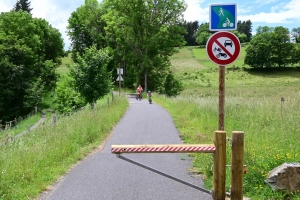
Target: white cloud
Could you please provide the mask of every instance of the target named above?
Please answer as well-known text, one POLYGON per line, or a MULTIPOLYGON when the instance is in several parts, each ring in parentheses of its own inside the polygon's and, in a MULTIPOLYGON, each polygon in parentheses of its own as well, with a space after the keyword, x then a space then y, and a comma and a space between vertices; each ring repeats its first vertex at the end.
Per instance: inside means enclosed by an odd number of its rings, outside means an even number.
POLYGON ((196 21, 196 20, 200 22, 208 22, 209 14, 209 8, 201 8, 201 3, 205 2, 203 1, 205 0, 187 0, 185 1, 187 4, 187 8, 185 12, 183 13, 184 15, 184 19, 187 21, 196 21))
POLYGON ((5 12, 9 11, 13 9, 13 5, 15 5, 9 0, 1 0, 0 5, 0 12, 5 12))
POLYGON ((274 3, 278 0, 257 0, 252 3, 257 4, 258 4, 258 7, 271 3, 274 3))
MULTIPOLYGON (((68 20, 71 15, 72 12, 76 10, 73 5, 74 1, 69 1, 68 4, 62 6, 58 2, 51 0, 43 0, 42 4, 40 0, 32 0, 31 3, 31 7, 33 8, 32 13, 33 17, 42 18, 47 20, 51 25, 53 27, 59 30, 62 35, 63 40, 64 38, 65 47, 66 51, 69 48, 70 42, 66 32, 66 28, 68 25, 68 20), (65 6, 67 5, 68 7, 65 6)), ((78 5, 80 3, 78 3, 74 5, 78 5)))
POLYGON ((300 21, 300 14, 299 16, 300 7, 299 0, 291 0, 290 2, 284 5, 284 6, 280 4, 281 6, 281 10, 277 8, 273 8, 271 12, 262 12, 254 14, 248 15, 244 15, 238 16, 239 20, 246 20, 250 19, 253 22, 273 23, 299 23, 300 21), (274 11, 276 10, 277 12, 274 11))

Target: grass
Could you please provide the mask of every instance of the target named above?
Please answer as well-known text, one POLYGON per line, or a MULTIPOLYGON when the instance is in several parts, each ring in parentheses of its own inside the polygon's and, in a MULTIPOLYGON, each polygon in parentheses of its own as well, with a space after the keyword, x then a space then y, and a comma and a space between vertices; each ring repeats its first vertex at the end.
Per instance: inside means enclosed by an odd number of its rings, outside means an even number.
POLYGON ((67 74, 69 70, 67 66, 68 65, 73 65, 74 63, 71 57, 71 53, 69 53, 68 56, 62 59, 62 63, 61 66, 58 67, 56 71, 57 71, 57 73, 62 75, 67 74))
MULTIPOLYGON (((246 48, 242 48, 241 54, 235 62, 226 67, 225 106, 225 129, 227 137, 231 137, 232 131, 245 131, 245 145, 244 164, 247 165, 248 172, 244 177, 244 195, 253 199, 300 199, 300 191, 295 191, 291 193, 277 192, 272 190, 264 181, 271 170, 285 162, 300 162, 300 146, 298 145, 300 128, 300 69, 295 67, 254 70, 243 64, 243 60, 246 48), (284 101, 280 101, 283 96, 284 101)), ((173 70, 177 78, 183 82, 185 88, 181 95, 175 98, 168 98, 156 95, 154 102, 158 103, 165 107, 172 116, 182 139, 186 143, 213 143, 213 133, 218 127, 218 66, 209 61, 204 48, 185 47, 172 57, 173 70)), ((206 189, 212 189, 212 174, 211 167, 213 163, 212 155, 207 154, 191 154, 194 158, 194 170, 203 175, 206 189)), ((227 168, 226 189, 229 192, 230 184, 230 168, 227 168)), ((227 164, 230 164, 230 148, 228 144, 227 151, 227 164)))
POLYGON ((28 127, 32 127, 41 117, 41 115, 42 114, 38 113, 21 121, 17 123, 18 124, 10 129, 6 130, 0 132, 0 144, 5 142, 7 139, 15 136, 28 129, 28 127))
POLYGON ((66 173, 71 166, 83 158, 105 140, 128 107, 128 103, 124 95, 119 96, 115 95, 113 103, 110 98, 110 106, 106 103, 110 95, 97 102, 95 111, 88 108, 66 116, 57 116, 57 121, 55 125, 49 122, 13 141, 5 145, 0 146, 0 189, 0 199, 10 200, 11 199, 34 199, 50 185, 54 183, 59 177, 66 173))
MULTIPOLYGON (((237 61, 226 67, 226 81, 225 130, 230 138, 232 131, 240 130, 245 132, 245 157, 244 162, 247 166, 248 172, 244 177, 244 195, 253 199, 300 199, 300 191, 289 193, 276 192, 270 189, 264 182, 269 171, 285 162, 299 162, 300 158, 299 133, 300 125, 300 69, 295 67, 262 70, 255 70, 243 65, 244 47, 237 61), (281 101, 282 96, 285 101, 281 101)), ((70 115, 58 116, 56 125, 52 124, 50 119, 42 126, 5 146, 0 146, 0 199, 34 199, 44 190, 68 170, 73 164, 82 159, 105 139, 126 110, 128 103, 123 96, 115 95, 115 101, 107 106, 109 95, 97 102, 96 110, 92 111, 88 108, 70 115)), ((166 108, 172 116, 182 139, 186 143, 213 143, 213 132, 218 128, 218 67, 207 58, 204 48, 188 47, 182 49, 172 57, 172 68, 177 78, 183 82, 185 88, 181 95, 175 98, 166 98, 165 96, 155 95, 153 100, 166 108)), ((212 189, 212 173, 211 168, 213 160, 211 154, 191 154, 194 158, 194 171, 203 175, 206 189, 212 189)), ((57 70, 62 74, 68 71, 65 63, 72 63, 69 56, 57 70)), ((44 107, 51 107, 51 94, 47 94, 43 102, 44 107)), ((229 168, 227 168, 226 188, 228 192, 230 185, 229 168)), ((230 148, 228 144, 227 151, 227 164, 230 164, 230 148)), ((51 114, 47 113, 47 118, 51 118, 51 114)))

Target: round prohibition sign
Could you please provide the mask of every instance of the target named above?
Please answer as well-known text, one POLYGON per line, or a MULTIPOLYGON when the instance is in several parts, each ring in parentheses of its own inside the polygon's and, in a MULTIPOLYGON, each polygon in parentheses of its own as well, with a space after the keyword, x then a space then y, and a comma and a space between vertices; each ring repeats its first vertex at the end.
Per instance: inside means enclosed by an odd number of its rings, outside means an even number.
POLYGON ((241 48, 239 39, 232 33, 230 32, 223 31, 213 34, 208 40, 206 46, 206 50, 207 54, 211 61, 219 65, 226 65, 230 64, 236 60, 239 55, 240 51, 241 48))

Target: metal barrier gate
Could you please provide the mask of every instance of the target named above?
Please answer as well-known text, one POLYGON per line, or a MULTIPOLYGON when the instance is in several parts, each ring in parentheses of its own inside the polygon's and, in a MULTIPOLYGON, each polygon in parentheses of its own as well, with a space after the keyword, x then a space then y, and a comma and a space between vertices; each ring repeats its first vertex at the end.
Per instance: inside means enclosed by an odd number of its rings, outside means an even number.
MULTIPOLYGON (((214 144, 176 144, 154 145, 111 145, 111 153, 117 154, 117 157, 154 172, 167 177, 184 184, 190 186, 203 192, 211 194, 214 200, 224 200, 226 196, 225 186, 226 170, 226 131, 214 131, 214 144), (122 153, 213 153, 214 162, 213 173, 213 190, 211 191, 205 189, 182 180, 157 170, 125 157, 121 156, 122 153)), ((231 184, 231 189, 230 193, 231 199, 243 199, 242 187, 243 183, 243 172, 244 164, 243 166, 244 144, 244 133, 240 131, 233 131, 232 134, 232 151, 231 184)))

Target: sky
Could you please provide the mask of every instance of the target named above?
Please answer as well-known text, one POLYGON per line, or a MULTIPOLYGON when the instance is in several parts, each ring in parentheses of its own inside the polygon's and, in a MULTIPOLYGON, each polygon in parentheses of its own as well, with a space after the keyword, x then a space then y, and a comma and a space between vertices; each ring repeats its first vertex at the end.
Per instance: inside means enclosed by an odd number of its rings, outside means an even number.
MULTIPOLYGON (((220 1, 216 0, 185 0, 187 7, 186 11, 184 13, 184 19, 187 21, 199 21, 200 25, 202 23, 209 22, 209 6, 212 4, 220 4, 233 3, 237 4, 237 19, 242 21, 251 20, 252 24, 252 32, 254 36, 257 26, 267 26, 271 27, 282 26, 289 29, 290 31, 294 28, 300 27, 300 0, 222 0, 220 1)), ((68 50, 70 46, 70 42, 66 32, 66 28, 68 24, 68 20, 72 12, 85 3, 84 0, 31 0, 32 13, 33 17, 42 18, 49 22, 52 26, 60 31, 64 40, 65 46, 64 50, 68 50)), ((18 0, 0 0, 0 12, 6 12, 11 11, 18 0)))

